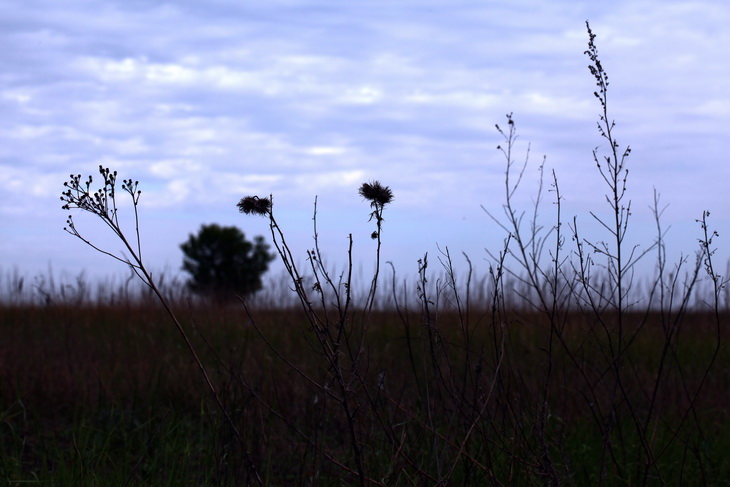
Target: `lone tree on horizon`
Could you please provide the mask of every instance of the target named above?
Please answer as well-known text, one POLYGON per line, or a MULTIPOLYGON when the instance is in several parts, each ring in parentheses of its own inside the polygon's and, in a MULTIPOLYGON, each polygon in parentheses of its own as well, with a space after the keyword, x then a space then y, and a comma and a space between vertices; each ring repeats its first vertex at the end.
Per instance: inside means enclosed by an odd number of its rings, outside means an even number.
POLYGON ((196 235, 191 234, 186 242, 182 243, 180 247, 184 254, 182 269, 192 277, 186 282, 190 289, 196 293, 220 300, 232 299, 236 294, 246 296, 254 293, 262 288, 261 276, 268 270, 269 262, 276 257, 268 252, 269 245, 265 243, 262 236, 255 237, 253 242, 246 240, 244 233, 234 226, 222 226, 215 224, 203 224, 196 235))

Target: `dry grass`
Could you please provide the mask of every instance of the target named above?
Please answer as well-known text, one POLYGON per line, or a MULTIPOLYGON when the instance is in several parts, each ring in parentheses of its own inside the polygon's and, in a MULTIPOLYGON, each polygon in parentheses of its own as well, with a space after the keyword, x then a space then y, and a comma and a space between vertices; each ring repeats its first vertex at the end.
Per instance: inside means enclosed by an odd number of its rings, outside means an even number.
MULTIPOLYGON (((545 348, 550 326, 540 314, 512 313, 504 337, 504 358, 497 374, 493 325, 484 310, 475 310, 468 353, 464 346, 461 322, 456 312, 442 312, 432 326, 438 329, 445 353, 434 363, 426 326, 414 324, 407 340, 402 318, 395 312, 374 312, 366 338, 367 374, 356 397, 361 401, 357 420, 367 472, 389 485, 429 484, 456 462, 452 479, 472 485, 489 482, 540 485, 540 442, 534 436, 537 423, 543 419, 553 466, 567 485, 585 485, 598 479, 604 440, 592 412, 616 399, 605 370, 600 339, 591 340, 589 318, 577 312, 566 317, 563 335, 567 348, 548 357, 545 348), (544 416, 538 401, 545 381, 548 360, 553 364, 548 416, 544 416), (576 356, 586 377, 577 372, 576 356), (464 459, 456 460, 461 447, 464 459)), ((115 465, 129 475, 138 460, 161 461, 146 445, 165 413, 185 425, 188 434, 169 445, 183 464, 194 462, 204 447, 204 477, 233 485, 247 476, 233 440, 190 359, 161 309, 146 307, 6 307, 1 310, 0 395, 4 412, 22 407, 22 414, 5 414, 2 427, 16 432, 5 436, 4 453, 23 450, 15 469, 6 469, 6 479, 17 481, 37 475, 51 480, 68 466, 62 464, 85 425, 93 424, 110 458, 123 452, 127 467, 115 465), (109 441, 121 428, 128 428, 119 444, 109 441)), ((353 465, 347 434, 347 420, 336 401, 319 387, 331 377, 312 334, 298 311, 255 310, 258 325, 265 333, 268 343, 256 334, 243 308, 179 310, 200 351, 207 349, 197 332, 205 337, 211 349, 201 354, 267 483, 314 482, 313 475, 323 484, 353 481, 353 474, 336 464, 353 465), (310 383, 292 370, 291 365, 316 382, 310 383), (291 361, 288 365, 276 356, 271 347, 291 361)), ((688 419, 689 392, 698 388, 711 354, 714 337, 713 317, 706 313, 688 313, 684 319, 687 329, 677 350, 680 365, 666 378, 654 404, 651 439, 658 450, 670 445, 656 460, 670 485, 683 466, 685 485, 719 482, 729 469, 720 448, 730 440, 727 430, 728 372, 719 367, 709 375, 688 419)), ((626 378, 634 414, 646 417, 665 333, 657 317, 630 316, 628 326, 644 324, 627 357, 626 378)), ((615 459, 616 468, 630 469, 638 443, 625 404, 615 407, 615 449, 627 457, 615 459)), ((74 474, 80 485, 111 474, 106 463, 74 474)), ((145 484, 157 482, 155 474, 138 475, 132 477, 145 484)), ((604 485, 625 485, 629 480, 610 475, 604 485)), ((730 357, 725 349, 719 363, 727 363, 730 357)))

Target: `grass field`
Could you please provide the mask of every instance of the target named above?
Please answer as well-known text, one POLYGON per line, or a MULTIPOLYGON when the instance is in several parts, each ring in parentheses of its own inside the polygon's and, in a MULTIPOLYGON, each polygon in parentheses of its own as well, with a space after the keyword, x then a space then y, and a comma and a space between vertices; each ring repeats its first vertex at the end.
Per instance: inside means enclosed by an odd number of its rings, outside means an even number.
MULTIPOLYGON (((364 349, 360 364, 349 363, 344 350, 342 375, 350 379, 347 394, 357 410, 348 418, 333 373, 314 333, 298 310, 251 310, 255 325, 242 306, 181 308, 177 309, 243 438, 242 446, 226 424, 164 311, 153 303, 129 303, 123 306, 69 306, 61 303, 46 307, 7 305, 0 310, 0 410, 2 478, 9 486, 30 483, 62 485, 253 485, 253 467, 265 485, 336 485, 358 483, 349 427, 353 426, 360 458, 369 480, 387 485, 433 485, 446 479, 449 485, 683 485, 725 485, 730 477, 728 414, 728 350, 722 347, 717 364, 706 376, 717 338, 712 314, 688 312, 682 316, 671 349, 672 359, 666 359, 667 330, 660 314, 627 315, 623 327, 632 338, 617 369, 591 314, 570 311, 560 318, 560 345, 551 344, 551 327, 542 314, 509 311, 497 322, 489 309, 472 309, 468 318, 454 310, 441 312, 425 323, 422 312, 373 311, 363 334, 364 349)), ((358 313, 354 313, 352 333, 357 334, 358 313)))

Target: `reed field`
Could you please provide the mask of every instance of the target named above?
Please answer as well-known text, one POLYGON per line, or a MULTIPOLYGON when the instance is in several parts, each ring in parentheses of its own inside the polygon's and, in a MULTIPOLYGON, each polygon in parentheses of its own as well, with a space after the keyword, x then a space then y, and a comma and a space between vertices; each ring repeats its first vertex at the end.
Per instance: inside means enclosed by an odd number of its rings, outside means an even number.
POLYGON ((15 273, 1 276, 0 322, 0 477, 6 485, 138 486, 289 486, 452 486, 713 486, 730 485, 730 417, 727 279, 719 273, 714 251, 720 243, 707 212, 697 216, 697 245, 676 262, 668 262, 658 196, 654 208, 657 236, 640 250, 625 240, 632 210, 626 188, 630 149, 617 144, 607 98, 608 80, 588 25, 588 66, 597 86, 598 136, 604 148, 593 153, 596 170, 606 189, 591 214, 603 234, 583 235, 580 220, 562 214, 559 174, 545 174, 531 208, 518 207, 516 197, 528 159, 518 152, 516 122, 510 114, 498 129, 505 166, 504 213, 487 217, 505 234, 502 248, 490 249, 487 269, 474 269, 468 255, 453 255, 446 245, 435 255, 422 255, 414 282, 400 280, 394 268, 381 260, 381 246, 387 245, 387 209, 397 203, 397 194, 379 181, 363 182, 358 195, 365 201, 376 247, 371 275, 353 275, 351 235, 343 270, 328 269, 318 243, 316 201, 312 247, 302 257, 291 248, 271 197, 244 194, 238 205, 242 218, 265 218, 269 223, 271 243, 284 269, 279 285, 257 295, 208 299, 186 292, 182 283, 152 277, 140 255, 146 236, 138 234, 140 183, 129 179, 118 185, 116 172, 100 167, 100 189, 72 174, 61 197, 70 215, 65 230, 85 244, 128 266, 139 289, 126 283, 98 285, 80 278, 68 285, 57 284, 49 274, 31 285, 15 273), (125 253, 107 253, 77 231, 73 219, 80 211, 116 233, 125 253), (125 229, 116 215, 120 198, 131 199, 136 225, 125 229), (650 262, 654 272, 642 281, 635 272, 638 263, 650 262), (543 204, 555 218, 549 225, 537 220, 543 204), (457 256, 465 271, 455 271, 457 256))

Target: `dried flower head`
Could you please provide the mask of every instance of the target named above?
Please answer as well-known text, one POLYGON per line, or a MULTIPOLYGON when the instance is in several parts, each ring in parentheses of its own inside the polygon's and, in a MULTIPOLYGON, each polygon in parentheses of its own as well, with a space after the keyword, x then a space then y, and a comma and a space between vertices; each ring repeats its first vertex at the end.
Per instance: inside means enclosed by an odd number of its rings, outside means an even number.
POLYGON ((359 194, 364 198, 370 201, 372 207, 383 206, 389 203, 393 200, 393 195, 392 191, 389 187, 381 185, 380 181, 373 181, 369 183, 363 183, 359 190, 359 194))
POLYGON ((257 196, 248 196, 241 199, 237 205, 241 213, 247 214, 268 215, 271 209, 271 200, 268 198, 260 198, 257 196))

